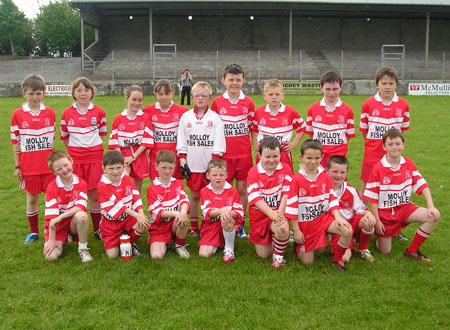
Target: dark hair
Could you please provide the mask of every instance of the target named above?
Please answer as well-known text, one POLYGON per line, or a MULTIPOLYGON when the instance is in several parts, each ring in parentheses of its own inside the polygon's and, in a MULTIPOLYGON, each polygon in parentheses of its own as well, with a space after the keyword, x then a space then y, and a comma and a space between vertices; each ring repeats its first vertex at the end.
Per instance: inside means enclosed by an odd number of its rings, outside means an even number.
POLYGON ((326 165, 327 169, 330 169, 333 163, 336 164, 341 165, 345 165, 347 168, 348 170, 349 166, 349 163, 346 157, 345 156, 333 155, 328 160, 326 165))
POLYGON ((76 89, 81 84, 83 84, 86 88, 91 90, 92 91, 92 95, 91 99, 93 99, 95 96, 97 92, 97 90, 90 80, 88 78, 84 77, 78 77, 78 78, 74 80, 71 84, 71 90, 73 98, 75 99, 74 94, 74 93, 76 89))
POLYGON ((120 151, 114 150, 105 154, 103 158, 103 166, 105 167, 109 165, 122 164, 124 164, 124 158, 120 151))
POLYGON ((165 79, 161 80, 158 80, 155 86, 154 91, 155 94, 159 92, 162 88, 166 94, 169 94, 173 92, 174 90, 170 81, 165 79))
POLYGON ((71 161, 72 160, 68 153, 65 151, 60 150, 56 150, 49 155, 48 160, 48 165, 50 169, 53 173, 54 169, 53 168, 54 163, 60 159, 65 158, 66 158, 71 161))
POLYGON ((175 164, 176 162, 176 157, 175 153, 169 150, 161 150, 157 153, 156 160, 156 164, 158 164, 161 162, 165 162, 175 164))
POLYGON ((125 95, 127 96, 125 97, 130 97, 132 92, 136 91, 141 93, 144 97, 144 92, 142 88, 138 85, 134 85, 130 86, 127 90, 125 95))
POLYGON ((376 85, 378 85, 378 82, 385 76, 387 76, 395 80, 395 81, 398 86, 398 73, 396 69, 392 67, 380 67, 376 72, 375 77, 376 81, 376 85))
POLYGON ((266 136, 260 141, 259 146, 259 154, 261 155, 263 150, 266 149, 274 150, 279 149, 281 154, 281 145, 278 139, 273 136, 266 136))
POLYGON ((341 76, 337 72, 333 71, 329 71, 322 75, 322 76, 320 80, 320 86, 322 86, 323 87, 325 83, 331 83, 338 82, 341 87, 343 83, 341 76))
POLYGON ((323 150, 322 144, 319 140, 313 139, 308 139, 304 141, 301 146, 301 155, 305 155, 304 154, 307 149, 319 150, 322 154, 323 150))
POLYGON ((22 90, 25 93, 27 89, 31 89, 33 91, 45 91, 45 82, 43 77, 35 73, 33 73, 24 78, 24 79, 21 84, 22 90))
POLYGON ((243 69, 240 65, 236 64, 229 64, 231 65, 227 65, 224 70, 223 77, 225 78, 227 74, 242 74, 245 79, 245 74, 243 69))
POLYGON ((391 128, 383 134, 382 141, 383 139, 383 144, 384 146, 388 138, 391 139, 397 138, 397 137, 401 138, 402 142, 404 143, 405 141, 403 133, 398 129, 394 128, 391 128))

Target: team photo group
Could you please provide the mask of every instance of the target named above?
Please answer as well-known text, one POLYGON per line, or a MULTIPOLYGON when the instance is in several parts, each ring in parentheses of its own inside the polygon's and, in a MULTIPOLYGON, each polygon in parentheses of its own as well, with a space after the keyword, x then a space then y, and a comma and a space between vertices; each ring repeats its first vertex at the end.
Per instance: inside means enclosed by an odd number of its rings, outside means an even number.
POLYGON ((341 101, 342 79, 338 73, 329 70, 320 78, 321 100, 310 105, 305 121, 294 108, 284 104, 283 84, 278 78, 265 81, 263 97, 267 104, 256 109, 253 100, 241 92, 246 77, 241 65, 231 64, 226 67, 221 80, 227 91, 213 99, 211 85, 200 80, 190 88, 192 78, 187 69, 182 88, 189 87, 187 98, 193 102, 192 110, 174 103, 174 84, 167 80, 159 80, 153 89, 157 103, 144 106, 144 90, 136 85, 129 87, 125 94, 126 108, 112 119, 112 131, 108 132, 105 111, 93 103, 97 90, 88 78, 80 77, 70 84, 74 103, 64 110, 61 118, 56 119, 54 110, 44 105, 45 80, 37 74, 31 74, 22 81, 22 92, 25 102, 12 114, 11 130, 16 176, 26 193, 26 209, 30 230, 24 244, 31 244, 39 240, 39 195, 44 192, 45 200, 44 258, 50 261, 58 260, 67 242, 77 242, 81 262, 93 261, 88 245, 92 225, 93 236, 103 242, 107 257, 127 260, 142 254, 135 242, 142 236, 148 237, 149 254, 152 259, 163 259, 172 241, 178 257, 186 259, 194 252, 206 259, 221 250, 223 263, 235 261, 235 238, 248 238, 260 258, 272 258, 273 269, 285 266, 284 255, 289 242, 293 240, 295 257, 303 264, 313 264, 315 253, 323 253, 331 245, 332 265, 337 272, 344 273, 353 253, 368 262, 376 262, 368 246, 373 235, 379 254, 390 254, 393 237, 408 240, 400 230, 412 223, 418 223, 416 232, 404 254, 408 258, 425 263, 432 262, 419 249, 431 234, 440 219, 440 212, 435 208, 429 187, 412 160, 401 155, 406 145, 403 132, 410 129, 409 104, 397 95, 398 75, 393 67, 380 67, 375 74, 376 94, 365 101, 361 109, 359 130, 364 138, 364 155, 362 163, 351 167, 360 169, 361 188, 347 184, 349 165, 347 158, 349 140, 356 135, 353 109, 341 101), (427 208, 419 207, 411 202, 412 193, 423 195, 427 208), (198 238, 198 248, 187 248, 187 235, 198 238), (66 150, 54 150, 55 135, 64 142, 66 150), (295 169, 291 153, 299 149, 300 167, 295 169), (152 180, 146 192, 141 190, 145 178, 152 180), (103 147, 103 139, 107 139, 108 152, 103 147))

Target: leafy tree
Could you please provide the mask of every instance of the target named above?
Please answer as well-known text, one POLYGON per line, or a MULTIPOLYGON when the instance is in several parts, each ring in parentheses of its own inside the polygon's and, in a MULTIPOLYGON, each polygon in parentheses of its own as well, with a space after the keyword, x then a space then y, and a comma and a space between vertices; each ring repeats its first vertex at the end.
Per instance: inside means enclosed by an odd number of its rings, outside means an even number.
POLYGON ((11 0, 0 0, 0 52, 5 53, 9 53, 13 56, 17 54, 23 54, 27 51, 31 51, 32 27, 31 20, 30 22, 11 0))

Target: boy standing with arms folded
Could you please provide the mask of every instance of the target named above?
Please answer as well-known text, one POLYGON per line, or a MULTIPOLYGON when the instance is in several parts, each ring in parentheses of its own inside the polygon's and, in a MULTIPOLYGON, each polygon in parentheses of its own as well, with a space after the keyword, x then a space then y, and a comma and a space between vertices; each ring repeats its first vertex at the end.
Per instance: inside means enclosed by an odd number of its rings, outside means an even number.
POLYGON ((402 156, 402 152, 405 146, 403 134, 399 129, 391 129, 383 134, 382 142, 386 154, 373 168, 365 189, 364 199, 370 202, 371 209, 376 219, 375 227, 377 238, 377 248, 383 255, 391 252, 391 237, 398 235, 401 229, 415 222, 421 223, 410 245, 404 252, 405 256, 428 264, 432 261, 418 250, 434 229, 440 218, 440 213, 434 206, 430 190, 427 183, 411 160, 402 156), (411 202, 412 191, 423 195, 427 204, 427 208, 417 206, 411 202))
MULTIPOLYGON (((248 206, 247 185, 247 178, 248 172, 253 165, 252 154, 250 139, 250 128, 253 122, 254 110, 254 102, 248 97, 244 95, 241 89, 245 81, 245 76, 244 71, 240 65, 232 64, 226 67, 221 81, 225 86, 227 90, 224 94, 215 98, 212 104, 211 109, 219 114, 224 124, 224 129, 227 149, 222 158, 227 162, 228 176, 227 181, 232 184, 234 179, 236 179, 236 186, 245 212, 248 206)), ((246 237, 244 228, 242 225, 239 235, 242 239, 246 237)))
POLYGON ((30 244, 38 240, 39 236, 39 230, 38 197, 41 192, 45 192, 48 184, 54 179, 54 175, 49 168, 47 164, 47 160, 50 154, 54 151, 53 146, 55 134, 55 115, 54 110, 45 106, 42 102, 45 95, 45 83, 42 77, 36 74, 31 74, 22 81, 22 96, 27 100, 21 107, 13 112, 11 122, 11 141, 14 145, 15 175, 20 182, 19 187, 26 191, 26 200, 27 218, 29 223, 30 231, 23 244, 30 244), (18 148, 17 145, 20 146, 20 153, 16 152, 18 148))

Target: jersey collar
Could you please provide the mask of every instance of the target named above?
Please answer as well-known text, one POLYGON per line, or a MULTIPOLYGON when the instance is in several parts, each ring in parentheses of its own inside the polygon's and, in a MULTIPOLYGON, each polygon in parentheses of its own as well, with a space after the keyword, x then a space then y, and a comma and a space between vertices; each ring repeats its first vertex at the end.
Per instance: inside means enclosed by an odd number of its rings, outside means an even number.
POLYGON ((77 175, 75 174, 73 174, 72 184, 69 188, 65 187, 65 186, 60 177, 58 176, 56 176, 56 184, 58 188, 63 188, 68 191, 71 191, 74 186, 79 183, 79 179, 77 175))
POLYGON ((94 107, 94 105, 91 101, 89 104, 86 111, 85 112, 81 112, 78 108, 76 103, 75 101, 72 105, 73 108, 77 110, 80 114, 84 114, 88 111, 93 109, 94 107))
POLYGON ((232 187, 231 184, 229 184, 226 180, 224 187, 220 190, 216 190, 213 188, 211 183, 210 183, 205 187, 208 189, 209 189, 217 194, 222 194, 224 190, 230 189, 232 187))
POLYGON ((342 199, 341 198, 343 194, 347 188, 347 183, 345 180, 342 184, 342 185, 340 190, 335 190, 335 194, 337 195, 338 199, 342 199))
POLYGON ((388 106, 393 102, 398 102, 399 99, 397 94, 395 91, 393 97, 389 102, 385 102, 381 97, 379 94, 379 92, 377 92, 377 93, 374 97, 376 101, 381 102, 386 105, 388 106))
POLYGON ((105 175, 106 174, 103 174, 100 181, 106 184, 112 184, 110 185, 120 186, 121 183, 123 178, 124 178, 125 174, 123 173, 121 176, 120 181, 118 183, 114 183, 109 180, 105 175))
POLYGON ((196 118, 199 120, 200 120, 206 115, 210 108, 208 107, 206 111, 204 112, 202 116, 199 116, 197 110, 196 106, 195 108, 194 106, 193 111, 194 113, 196 118))
POLYGON ((46 106, 42 103, 40 103, 39 111, 37 113, 33 113, 27 102, 26 102, 22 104, 22 110, 25 112, 29 112, 34 116, 38 116, 40 112, 46 109, 46 106))
POLYGON ((241 89, 240 94, 237 100, 233 101, 229 95, 227 90, 223 95, 223 97, 229 101, 230 103, 235 104, 237 103, 241 100, 245 99, 245 95, 242 91, 241 89))
POLYGON ((399 165, 397 168, 394 168, 391 163, 389 163, 387 159, 387 155, 384 155, 382 159, 381 158, 381 162, 384 168, 389 168, 394 171, 398 171, 403 164, 407 162, 406 161, 404 157, 402 155, 401 157, 399 165))
POLYGON ((173 102, 172 100, 168 108, 166 109, 162 109, 160 103, 158 102, 155 103, 155 108, 165 113, 169 111, 170 111, 171 108, 174 103, 173 102))
POLYGON ((142 116, 144 114, 142 110, 138 110, 138 111, 135 115, 134 117, 129 116, 128 112, 127 114, 127 109, 124 109, 121 114, 123 116, 125 116, 132 120, 133 119, 137 117, 138 116, 142 116))
POLYGON ((261 160, 259 163, 258 161, 257 167, 258 173, 265 174, 269 176, 271 176, 277 171, 282 169, 283 167, 282 163, 281 162, 279 163, 274 171, 269 173, 262 167, 262 165, 261 160))
POLYGON ((267 104, 264 109, 264 111, 269 113, 274 116, 275 116, 279 113, 281 113, 285 112, 286 108, 286 107, 282 102, 281 105, 277 112, 273 113, 272 113, 269 105, 267 104))
POLYGON ((172 177, 171 178, 169 183, 168 184, 164 184, 160 181, 158 177, 157 177, 153 180, 152 184, 156 185, 157 186, 161 186, 165 188, 169 187, 170 186, 172 182, 176 181, 176 179, 172 177))
POLYGON ((317 174, 314 178, 310 178, 306 172, 302 163, 300 166, 299 173, 303 176, 308 180, 312 182, 316 181, 317 179, 320 175, 325 170, 320 164, 318 168, 318 172, 317 174))
POLYGON ((334 106, 330 107, 328 107, 325 101, 325 98, 323 98, 320 102, 320 106, 324 107, 328 112, 333 112, 336 108, 341 107, 343 103, 342 102, 340 98, 338 98, 338 99, 334 106))

